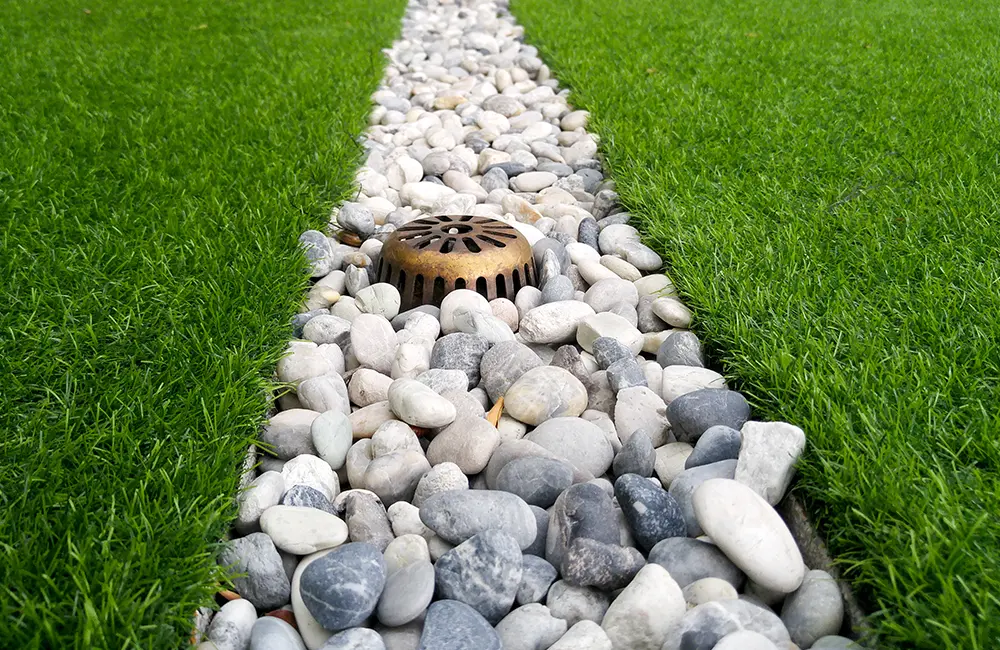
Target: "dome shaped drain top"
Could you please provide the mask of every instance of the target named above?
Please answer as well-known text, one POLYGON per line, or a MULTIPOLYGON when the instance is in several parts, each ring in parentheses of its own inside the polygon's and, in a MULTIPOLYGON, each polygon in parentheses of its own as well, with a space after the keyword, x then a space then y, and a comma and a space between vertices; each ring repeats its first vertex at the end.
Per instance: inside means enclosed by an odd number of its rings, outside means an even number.
POLYGON ((440 306, 443 297, 455 289, 475 290, 489 300, 502 297, 512 300, 521 286, 534 285, 536 278, 531 246, 517 230, 505 222, 484 217, 467 216, 439 216, 423 218, 407 223, 392 233, 382 249, 376 273, 378 281, 395 285, 401 294, 401 310, 407 310, 425 304, 440 306))

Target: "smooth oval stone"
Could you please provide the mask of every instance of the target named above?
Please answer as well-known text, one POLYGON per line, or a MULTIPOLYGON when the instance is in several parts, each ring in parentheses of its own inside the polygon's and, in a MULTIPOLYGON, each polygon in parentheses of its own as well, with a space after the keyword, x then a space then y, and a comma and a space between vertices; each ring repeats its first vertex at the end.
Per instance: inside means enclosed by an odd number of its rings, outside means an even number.
POLYGON ((278 504, 284 492, 284 481, 280 473, 275 471, 268 471, 255 478, 238 497, 239 510, 235 528, 242 533, 256 532, 259 527, 259 520, 262 513, 271 506, 278 504))
POLYGON ((616 339, 609 337, 599 337, 592 343, 592 353, 598 363, 600 368, 605 370, 615 362, 626 359, 634 359, 634 356, 629 349, 616 339))
POLYGON ((614 485, 615 495, 635 540, 643 550, 648 551, 664 538, 686 536, 686 524, 680 506, 670 494, 647 479, 636 474, 625 474, 617 479, 614 485))
POLYGON ((820 570, 811 570, 806 575, 800 587, 786 598, 781 611, 781 619, 789 631, 792 641, 801 647, 806 648, 814 647, 814 643, 820 638, 836 634, 840 629, 843 622, 844 608, 842 596, 836 580, 827 572, 820 570))
POLYGON ((507 533, 497 530, 488 530, 476 535, 452 549, 439 558, 435 566, 437 591, 440 596, 466 603, 477 611, 492 624, 499 622, 510 609, 514 601, 522 577, 522 556, 516 540, 507 533))
POLYGON ((262 610, 268 610, 280 607, 288 602, 290 591, 289 579, 283 567, 281 558, 271 538, 262 531, 226 542, 217 562, 224 567, 230 567, 234 575, 232 579, 234 587, 243 598, 262 610))
POLYGON ((565 369, 552 366, 541 366, 527 371, 509 387, 504 396, 504 407, 507 414, 516 419, 527 424, 536 426, 552 418, 567 416, 579 416, 587 407, 588 398, 586 386, 565 369))
POLYGON ((775 510, 761 497, 745 485, 729 479, 709 479, 694 492, 693 503, 696 517, 703 530, 729 558, 755 582, 768 589, 790 594, 799 587, 805 575, 805 566, 800 552, 787 526, 775 510))
POLYGON ((352 542, 365 542, 377 547, 382 552, 394 538, 385 508, 379 500, 376 495, 362 490, 350 490, 344 500, 345 504, 344 518, 347 524, 349 532, 349 537, 352 542))
POLYGON ((402 567, 389 575, 377 607, 377 615, 380 622, 391 627, 403 625, 418 618, 428 607, 433 597, 435 584, 435 569, 429 561, 420 561, 402 567))
POLYGON ((400 420, 414 426, 426 428, 437 428, 445 426, 455 420, 456 412, 454 405, 421 382, 411 379, 395 379, 390 385, 388 391, 389 406, 400 420))
POLYGON ((705 388, 682 395, 671 402, 667 408, 667 416, 678 441, 693 443, 711 426, 723 425, 739 430, 749 418, 750 408, 744 397, 738 392, 714 388, 705 388))
POLYGON ((526 435, 524 439, 539 445, 553 454, 567 460, 577 469, 595 476, 603 475, 611 465, 614 456, 611 444, 599 426, 578 417, 556 417, 545 421, 526 435))
POLYGON ((447 335, 458 331, 454 321, 455 311, 461 307, 474 310, 489 315, 491 311, 487 299, 475 291, 467 289, 459 289, 449 293, 441 302, 440 321, 443 334, 447 335))
POLYGON ((273 616, 262 616, 253 624, 250 640, 250 650, 306 650, 306 647, 297 631, 285 621, 273 616))
POLYGON ((735 460, 739 456, 742 439, 740 432, 732 428, 720 425, 708 428, 698 440, 691 454, 685 462, 685 469, 706 465, 726 460, 735 460))
POLYGON ((311 614, 324 628, 333 631, 359 626, 374 612, 386 581, 385 564, 382 554, 376 547, 365 543, 349 543, 312 562, 303 572, 300 579, 300 589, 302 600, 311 614))
POLYGON ((683 395, 707 388, 725 389, 726 385, 724 377, 718 373, 709 369, 689 366, 663 366, 660 383, 660 393, 667 405, 683 395))
POLYGON ((501 650, 502 646, 498 635, 489 622, 474 609, 462 602, 447 599, 435 602, 429 608, 425 619, 418 650, 501 650))
POLYGON ((360 314, 353 320, 350 337, 352 350, 359 363, 384 375, 389 375, 398 345, 398 341, 395 332, 390 323, 385 317, 375 314, 360 314))
POLYGON ((547 649, 567 631, 567 625, 565 620, 554 617, 546 606, 537 603, 533 603, 517 608, 511 612, 498 623, 495 629, 500 637, 504 650, 532 650, 547 649))
POLYGON ((520 497, 507 492, 491 490, 454 490, 440 493, 428 498, 420 508, 420 520, 443 539, 454 544, 459 544, 484 531, 493 530, 504 531, 515 539, 520 549, 525 549, 531 545, 536 535, 536 521, 530 507, 520 497))
POLYGON ((862 646, 847 638, 837 635, 831 635, 818 639, 812 647, 813 650, 863 650, 862 646))
POLYGON ((469 478, 464 474, 459 466, 451 462, 441 462, 434 465, 420 480, 415 491, 412 503, 419 508, 427 499, 436 494, 450 490, 469 489, 469 478))
POLYGON ((355 294, 356 304, 362 313, 377 314, 391 321, 399 312, 401 299, 398 289, 393 285, 386 283, 376 283, 362 289, 355 294))
POLYGON ((317 508, 280 505, 267 509, 260 518, 261 529, 271 537, 276 547, 284 551, 298 555, 304 555, 342 544, 348 537, 348 529, 346 523, 338 517, 317 508))
MULTIPOLYGON (((541 343, 545 344, 568 343, 575 340, 578 325, 585 318, 595 314, 594 310, 585 303, 571 300, 555 302, 537 306, 523 313, 519 325, 519 333, 524 343, 541 343)), ((542 294, 538 292, 539 302, 542 294)))
POLYGON ((500 443, 500 434, 497 428, 479 415, 461 414, 447 427, 436 435, 427 448, 427 459, 434 467, 444 463, 455 464, 464 474, 475 475, 482 471, 487 465, 494 451, 500 443))
POLYGON ((540 457, 522 457, 507 463, 497 476, 497 489, 515 494, 529 504, 547 508, 553 504, 558 496, 573 483, 573 471, 569 464, 558 460, 540 457))
POLYGON ((669 629, 679 621, 687 610, 681 589, 665 569, 653 563, 642 568, 631 582, 612 603, 602 621, 602 627, 611 640, 614 647, 638 650, 659 650, 663 644, 669 629))
POLYGON ((740 588, 745 580, 741 570, 732 563, 718 547, 711 543, 695 539, 678 537, 664 539, 652 548, 648 556, 649 562, 659 564, 668 570, 682 588, 702 579, 709 578, 718 578, 726 581, 736 589, 740 588))
POLYGON ((332 503, 324 494, 312 487, 305 485, 295 485, 281 497, 280 505, 315 508, 333 515, 338 514, 332 503))
POLYGON ((344 466, 348 452, 353 442, 353 433, 350 418, 344 413, 337 410, 330 410, 323 413, 311 423, 311 437, 319 457, 325 461, 335 470, 339 469, 344 466))
POLYGON ((268 421, 260 435, 261 441, 269 446, 274 455, 283 460, 289 460, 301 454, 313 454, 316 450, 313 444, 311 434, 311 427, 314 421, 321 415, 317 412, 305 409, 294 408, 277 413, 268 421))

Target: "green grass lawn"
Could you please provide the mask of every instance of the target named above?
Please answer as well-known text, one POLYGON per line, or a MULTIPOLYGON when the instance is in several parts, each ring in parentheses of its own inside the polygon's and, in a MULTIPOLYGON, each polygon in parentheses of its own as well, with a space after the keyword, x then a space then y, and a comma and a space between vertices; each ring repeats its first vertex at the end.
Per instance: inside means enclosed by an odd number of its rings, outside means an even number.
POLYGON ((554 70, 573 90, 575 103, 590 110, 618 190, 666 257, 714 358, 751 398, 759 418, 788 420, 805 428, 810 444, 798 483, 832 548, 871 613, 879 648, 1000 648, 1000 288, 999 170, 1000 166, 1000 4, 984 0, 956 3, 939 0, 675 0, 515 0, 513 9, 554 70))
POLYGON ((331 206, 347 189, 361 151, 351 138, 364 128, 369 99, 384 66, 379 51, 398 32, 403 0, 317 2, 313 0, 86 0, 16 0, 0 3, 0 454, 0 648, 173 648, 186 638, 194 608, 209 603, 219 575, 214 566, 215 545, 231 522, 240 461, 266 410, 266 380, 292 331, 287 324, 303 287, 305 264, 295 245, 300 231, 322 224, 331 206))

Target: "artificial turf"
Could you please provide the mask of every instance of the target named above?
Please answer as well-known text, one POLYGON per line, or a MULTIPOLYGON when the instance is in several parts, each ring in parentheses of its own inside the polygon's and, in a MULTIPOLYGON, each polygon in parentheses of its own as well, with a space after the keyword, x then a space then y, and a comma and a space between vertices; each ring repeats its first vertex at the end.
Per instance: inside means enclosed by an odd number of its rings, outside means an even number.
POLYGON ((691 305, 712 357, 752 400, 758 418, 787 420, 805 428, 809 444, 798 484, 831 547, 871 615, 873 648, 1000 648, 1000 481, 1000 230, 997 226, 1000 118, 1000 5, 986 0, 773 0, 515 0, 513 10, 578 105, 588 109, 622 200, 667 258, 670 272, 691 305))
POLYGON ((209 604, 221 577, 214 561, 216 546, 235 513, 233 501, 244 451, 266 413, 268 378, 292 331, 288 323, 303 288, 306 266, 295 241, 302 230, 321 225, 332 204, 346 193, 361 151, 353 139, 361 130, 383 64, 379 50, 398 32, 403 0, 317 2, 313 0, 86 0, 13 0, 0 6, 0 365, 0 648, 163 648, 183 645, 196 606, 209 604))

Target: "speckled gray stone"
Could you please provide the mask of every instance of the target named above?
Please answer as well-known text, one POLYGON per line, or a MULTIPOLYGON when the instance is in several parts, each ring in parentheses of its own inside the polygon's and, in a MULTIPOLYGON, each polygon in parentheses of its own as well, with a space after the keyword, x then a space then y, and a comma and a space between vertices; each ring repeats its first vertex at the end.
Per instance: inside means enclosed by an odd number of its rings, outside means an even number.
POLYGON ((522 556, 517 541, 507 533, 497 530, 488 530, 472 537, 441 556, 435 565, 437 593, 443 598, 457 600, 471 606, 492 624, 499 622, 511 608, 521 581, 522 573, 522 556))
POLYGON ((708 542, 690 538, 677 537, 661 540, 650 552, 648 558, 649 562, 657 563, 664 567, 682 588, 700 579, 712 577, 724 580, 738 590, 743 584, 745 577, 742 571, 732 563, 718 547, 708 542))
POLYGON ((656 451, 648 435, 644 430, 640 429, 633 432, 616 455, 611 468, 616 476, 621 476, 625 474, 635 474, 645 477, 652 477, 655 467, 656 451))
POLYGON ((615 495, 635 540, 643 550, 647 552, 663 539, 674 537, 682 537, 686 535, 686 523, 679 505, 670 494, 647 479, 636 474, 625 474, 614 481, 615 495))
POLYGON ((239 594, 260 609, 265 610, 275 609, 289 602, 290 594, 290 582, 282 564, 282 560, 271 538, 265 533, 259 532, 232 540, 226 544, 219 556, 219 564, 223 566, 231 566, 233 574, 246 574, 241 577, 233 577, 233 585, 239 594))
POLYGON ((691 455, 685 460, 685 468, 688 469, 725 460, 734 460, 738 458, 742 440, 740 431, 723 425, 715 425, 706 430, 698 440, 691 455))
POLYGON ((558 570, 544 559, 533 555, 524 555, 522 559, 522 579, 516 595, 516 602, 520 605, 541 602, 545 597, 551 585, 558 577, 558 570))
POLYGON ((418 650, 502 650, 501 641, 491 624, 473 608, 462 602, 450 599, 434 602, 428 610, 425 620, 418 650))
POLYGON ((384 557, 377 547, 365 543, 350 543, 339 547, 308 565, 300 577, 300 590, 303 601, 312 616, 326 629, 336 631, 358 626, 374 612, 386 581, 384 557))
POLYGON ((470 386, 477 386, 480 380, 480 364, 483 356, 490 346, 489 342, 482 337, 472 334, 461 332, 456 332, 442 337, 435 342, 431 354, 430 365, 431 369, 455 369, 462 370, 466 375, 470 386))
POLYGON ((688 331, 677 331, 667 337, 659 347, 656 358, 661 367, 666 367, 670 365, 680 365, 704 367, 704 361, 701 343, 695 334, 688 331))

